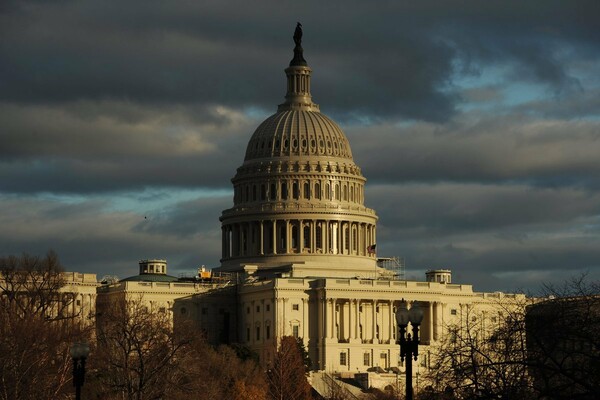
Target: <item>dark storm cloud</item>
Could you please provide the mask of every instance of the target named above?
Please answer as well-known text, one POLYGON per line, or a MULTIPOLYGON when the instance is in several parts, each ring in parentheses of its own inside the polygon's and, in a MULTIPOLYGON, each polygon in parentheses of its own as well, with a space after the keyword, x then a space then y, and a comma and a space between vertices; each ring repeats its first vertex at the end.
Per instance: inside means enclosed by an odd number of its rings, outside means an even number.
POLYGON ((414 279, 423 279, 425 270, 433 268, 451 268, 456 282, 475 282, 478 290, 511 290, 534 288, 542 282, 558 281, 588 271, 594 279, 600 279, 598 228, 600 224, 600 194, 574 188, 552 189, 533 188, 521 185, 440 184, 371 185, 366 192, 367 203, 376 209, 379 217, 378 230, 378 256, 400 256, 406 259, 408 274, 414 279))
POLYGON ((257 123, 254 119, 246 117, 236 111, 215 106, 143 106, 126 102, 78 102, 53 106, 0 104, 0 116, 4 129, 0 135, 0 190, 12 192, 96 192, 156 186, 205 187, 226 186, 243 157, 246 142, 257 123))
POLYGON ((570 188, 554 189, 534 188, 522 185, 491 185, 443 183, 439 184, 370 185, 367 191, 367 203, 377 211, 380 217, 378 226, 382 229, 391 229, 402 238, 438 237, 452 234, 486 232, 502 233, 505 229, 524 230, 551 225, 559 226, 577 221, 583 221, 600 214, 600 193, 570 188))
POLYGON ((517 182, 545 186, 585 186, 596 189, 600 187, 600 131, 595 120, 568 121, 557 119, 540 120, 520 114, 494 115, 465 114, 446 124, 417 123, 406 126, 379 125, 347 129, 355 159, 371 182, 451 181, 470 182, 517 182))
POLYGON ((298 5, 279 2, 204 2, 200 3, 160 2, 72 2, 17 2, 0 16, 3 38, 0 42, 0 73, 4 77, 0 92, 4 101, 49 102, 113 98, 144 102, 203 102, 239 106, 255 105, 269 110, 283 96, 284 80, 281 70, 291 56, 291 34, 295 20, 302 19, 306 31, 304 45, 308 59, 315 69, 315 95, 333 114, 347 117, 356 113, 379 117, 393 115, 426 120, 444 120, 454 113, 457 97, 447 89, 455 67, 466 73, 476 71, 483 63, 500 61, 515 64, 514 75, 523 77, 525 71, 534 78, 559 88, 574 80, 564 68, 564 60, 556 54, 564 42, 575 40, 574 51, 581 52, 589 47, 598 48, 598 31, 593 14, 596 3, 501 2, 466 2, 459 7, 449 2, 425 2, 419 5, 380 4, 376 7, 363 2, 319 3, 320 12, 311 11, 311 2, 298 5))

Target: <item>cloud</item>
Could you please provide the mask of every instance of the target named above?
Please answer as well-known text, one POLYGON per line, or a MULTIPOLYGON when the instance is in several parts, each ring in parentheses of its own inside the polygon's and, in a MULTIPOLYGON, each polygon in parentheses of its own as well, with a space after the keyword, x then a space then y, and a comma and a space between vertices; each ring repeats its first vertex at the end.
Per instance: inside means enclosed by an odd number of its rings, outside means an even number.
POLYGON ((124 102, 97 102, 84 101, 60 105, 0 105, 0 116, 4 129, 0 135, 0 190, 15 192, 97 192, 154 186, 186 186, 191 187, 224 185, 234 173, 235 163, 242 159, 245 146, 239 146, 249 138, 257 122, 238 111, 219 106, 208 107, 196 106, 145 106, 124 102))
POLYGON ((451 268, 455 274, 455 281, 464 283, 475 282, 478 290, 516 290, 536 287, 531 277, 545 275, 546 281, 563 279, 587 271, 592 272, 593 279, 600 278, 600 266, 597 260, 600 251, 597 246, 600 223, 600 194, 582 189, 568 188, 556 189, 534 188, 523 185, 493 185, 441 183, 437 184, 373 185, 366 192, 367 203, 378 211, 378 256, 404 256, 413 278, 423 279, 425 270, 433 268, 451 268), (515 279, 514 275, 520 273, 523 278, 515 279))
POLYGON ((190 203, 170 206, 173 214, 148 211, 147 216, 131 211, 114 211, 108 201, 85 200, 73 203, 36 197, 3 196, 0 200, 0 223, 4 228, 0 234, 0 254, 18 254, 25 252, 32 254, 43 254, 50 249, 56 250, 66 270, 117 275, 122 278, 137 274, 137 261, 142 258, 166 258, 169 262, 169 270, 177 276, 177 271, 193 271, 200 263, 215 267, 220 257, 220 242, 221 238, 218 217, 223 199, 210 199, 193 201, 194 209, 189 209, 190 203), (184 225, 185 218, 199 217, 199 209, 215 218, 204 218, 196 223, 195 229, 189 229, 190 223, 184 225))
POLYGON ((538 80, 558 89, 577 81, 564 66, 573 56, 563 57, 565 43, 579 55, 597 47, 598 30, 592 12, 594 4, 503 3, 501 7, 468 2, 459 7, 443 2, 426 2, 422 5, 383 4, 377 7, 359 2, 332 3, 322 13, 311 10, 310 3, 295 7, 278 2, 263 2, 260 6, 237 2, 192 4, 188 2, 146 3, 141 8, 137 3, 83 2, 23 2, 5 8, 0 16, 4 38, 0 43, 0 71, 4 77, 0 99, 11 102, 69 102, 83 99, 100 100, 126 99, 133 102, 222 104, 228 107, 258 106, 268 109, 283 96, 284 80, 281 70, 291 56, 291 35, 296 19, 302 19, 306 30, 304 45, 308 60, 315 69, 315 98, 336 115, 348 118, 357 113, 380 117, 398 116, 440 122, 453 115, 458 97, 447 89, 454 72, 470 74, 488 64, 500 61, 512 66, 512 78, 538 80), (335 15, 337 24, 331 24, 331 15, 335 15), (457 65, 468 66, 454 71, 457 65))
POLYGON ((600 161, 597 156, 600 152, 600 133, 597 120, 568 121, 557 119, 537 119, 518 114, 498 115, 465 113, 448 124, 416 123, 404 127, 385 124, 351 128, 347 130, 355 159, 371 182, 451 181, 462 182, 519 182, 545 186, 558 186, 567 185, 599 187, 600 161))

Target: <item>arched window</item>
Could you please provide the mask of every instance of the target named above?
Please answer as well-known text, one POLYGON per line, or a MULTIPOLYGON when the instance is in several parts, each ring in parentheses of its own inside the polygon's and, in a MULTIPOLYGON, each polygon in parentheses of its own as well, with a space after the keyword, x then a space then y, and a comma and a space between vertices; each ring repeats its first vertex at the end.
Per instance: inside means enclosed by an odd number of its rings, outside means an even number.
POLYGON ((348 198, 347 191, 348 190, 347 185, 344 184, 343 187, 343 201, 347 201, 348 198))
POLYGON ((277 198, 277 187, 275 183, 271 183, 270 188, 270 199, 272 200, 276 200, 277 198))
POLYGON ((304 185, 304 198, 306 199, 310 199, 310 186, 309 182, 305 182, 304 185))
POLYGON ((285 181, 281 183, 281 196, 282 200, 287 200, 288 196, 288 189, 287 182, 285 181))
POLYGON ((299 200, 299 189, 298 182, 296 179, 293 183, 293 198, 297 200, 298 198, 299 200))
POLYGON ((350 201, 353 202, 354 202, 354 186, 351 186, 350 189, 350 201))
POLYGON ((339 184, 336 183, 335 186, 335 194, 334 199, 336 200, 340 200, 340 189, 339 184))
POLYGON ((327 183, 325 185, 325 198, 326 200, 330 200, 330 185, 331 184, 327 183))
POLYGON ((249 186, 246 186, 245 189, 245 199, 243 200, 248 201, 249 201, 249 186))
POLYGON ((256 185, 253 185, 253 201, 256 201, 257 199, 257 190, 256 185))
POLYGON ((319 182, 315 183, 314 193, 314 197, 319 200, 321 199, 321 186, 319 182))

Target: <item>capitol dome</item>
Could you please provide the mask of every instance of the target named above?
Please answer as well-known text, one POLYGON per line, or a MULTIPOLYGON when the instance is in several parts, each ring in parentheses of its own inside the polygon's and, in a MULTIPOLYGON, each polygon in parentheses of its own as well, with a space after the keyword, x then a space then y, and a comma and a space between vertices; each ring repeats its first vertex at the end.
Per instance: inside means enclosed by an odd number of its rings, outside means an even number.
POLYGON ((377 218, 374 211, 364 206, 364 185, 366 181, 353 159, 349 141, 336 123, 320 112, 319 106, 312 102, 310 87, 311 70, 304 59, 301 46, 297 41, 293 59, 285 70, 287 78, 287 91, 284 103, 278 106, 277 112, 261 123, 250 138, 243 163, 232 180, 234 187, 234 206, 222 212, 222 247, 221 271, 241 271, 251 265, 259 270, 291 270, 295 276, 352 276, 375 273, 376 261, 374 254, 377 218))
POLYGON ((343 158, 352 160, 352 155, 349 143, 339 126, 333 121, 319 112, 303 110, 285 110, 272 115, 259 125, 249 142, 246 153, 245 161, 261 158, 288 157, 299 156, 303 157, 310 156, 322 156, 343 158))

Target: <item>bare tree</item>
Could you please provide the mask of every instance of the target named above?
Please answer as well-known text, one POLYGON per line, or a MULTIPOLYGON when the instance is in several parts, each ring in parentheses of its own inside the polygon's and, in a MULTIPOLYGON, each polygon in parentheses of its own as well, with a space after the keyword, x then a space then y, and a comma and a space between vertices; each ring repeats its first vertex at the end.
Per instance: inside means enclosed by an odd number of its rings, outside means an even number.
POLYGON ((94 389, 101 398, 149 399, 162 398, 172 389, 169 378, 177 366, 177 357, 182 354, 191 341, 191 336, 173 330, 171 318, 168 313, 149 309, 141 298, 127 300, 123 298, 112 302, 99 313, 97 320, 97 348, 92 379, 97 382, 94 389))
POLYGON ((545 285, 542 300, 527 308, 527 327, 528 363, 535 389, 543 397, 549 399, 600 399, 600 282, 590 282, 585 275, 571 279, 560 287, 545 285))
POLYGON ((285 336, 281 338, 279 347, 276 353, 272 367, 267 371, 270 398, 274 400, 303 400, 311 398, 311 389, 306 377, 304 364, 302 355, 299 349, 297 339, 291 336, 285 336))
POLYGON ((460 323, 448 327, 446 338, 433 355, 431 368, 428 373, 428 381, 435 383, 427 391, 428 398, 436 398, 435 393, 441 398, 450 394, 455 398, 466 399, 523 399, 532 398, 532 392, 526 364, 526 343, 524 319, 525 304, 498 303, 498 312, 487 318, 470 307, 465 307, 460 323))
POLYGON ((71 360, 69 354, 69 347, 73 341, 82 339, 87 333, 81 330, 81 325, 72 322, 77 316, 67 312, 73 301, 74 294, 62 292, 61 289, 65 284, 62 267, 55 252, 49 252, 44 258, 36 257, 25 254, 19 257, 11 256, 0 258, 0 400, 60 398, 64 392, 71 389, 68 384, 71 378, 71 360))

